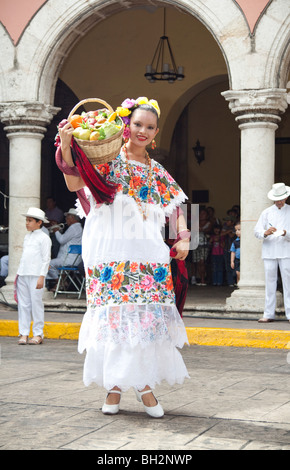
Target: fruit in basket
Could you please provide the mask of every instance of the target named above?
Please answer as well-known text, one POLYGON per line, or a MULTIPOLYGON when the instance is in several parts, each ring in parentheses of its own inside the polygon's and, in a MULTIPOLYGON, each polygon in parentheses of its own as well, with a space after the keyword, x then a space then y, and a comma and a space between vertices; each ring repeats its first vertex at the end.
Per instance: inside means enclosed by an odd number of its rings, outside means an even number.
POLYGON ((108 118, 108 122, 112 122, 116 120, 117 116, 117 112, 116 111, 112 113, 108 118))
POLYGON ((74 128, 73 135, 76 139, 95 141, 104 140, 109 138, 119 132, 122 127, 122 122, 115 112, 110 113, 107 109, 103 109, 95 111, 84 112, 80 115, 75 115, 70 118, 70 122, 74 128))
POLYGON ((71 125, 75 128, 80 127, 82 123, 82 119, 81 115, 76 114, 72 116, 70 120, 71 125))
POLYGON ((93 127, 97 121, 95 118, 89 118, 87 121, 88 126, 92 126, 93 127))
POLYGON ((77 127, 73 132, 73 136, 79 139, 84 140, 90 140, 91 130, 87 128, 86 128, 79 126, 81 127, 77 127))
POLYGON ((116 125, 115 122, 108 122, 108 121, 104 123, 102 127, 105 133, 106 138, 112 137, 114 135, 118 132, 119 132, 119 130, 116 125))
POLYGON ((97 131, 92 131, 90 135, 90 141, 94 141, 99 140, 100 134, 100 132, 96 130, 97 131))

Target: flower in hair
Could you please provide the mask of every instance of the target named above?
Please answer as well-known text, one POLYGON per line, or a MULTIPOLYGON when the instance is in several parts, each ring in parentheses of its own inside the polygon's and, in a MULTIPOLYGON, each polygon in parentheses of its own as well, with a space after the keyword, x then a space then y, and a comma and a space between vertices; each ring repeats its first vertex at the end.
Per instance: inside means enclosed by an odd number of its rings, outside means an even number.
POLYGON ((127 98, 127 99, 122 102, 121 107, 130 109, 134 107, 136 103, 136 100, 127 98))
POLYGON ((137 105, 148 104, 149 101, 147 97, 140 97, 136 99, 136 103, 137 105))
POLYGON ((129 117, 124 116, 126 117, 122 117, 122 119, 124 123, 124 124, 128 126, 130 123, 130 117, 128 116, 129 117))
POLYGON ((127 117, 130 113, 131 115, 131 113, 130 109, 123 107, 117 107, 116 111, 119 116, 122 117, 127 117))
POLYGON ((124 129, 123 136, 124 140, 128 140, 130 136, 130 130, 128 126, 126 125, 124 129))
POLYGON ((152 99, 150 100, 149 100, 148 104, 154 107, 157 112, 159 118, 160 116, 160 109, 157 101, 152 99))

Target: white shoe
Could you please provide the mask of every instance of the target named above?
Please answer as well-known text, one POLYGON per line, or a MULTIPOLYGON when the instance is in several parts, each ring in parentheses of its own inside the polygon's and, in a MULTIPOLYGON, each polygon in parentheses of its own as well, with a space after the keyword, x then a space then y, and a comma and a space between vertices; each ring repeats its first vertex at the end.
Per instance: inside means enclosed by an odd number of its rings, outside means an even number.
MULTIPOLYGON (((119 407, 120 403, 111 405, 105 402, 103 405, 102 410, 103 414, 113 415, 118 413, 119 411, 119 407)), ((111 393, 113 393, 121 395, 122 392, 117 390, 110 390, 107 396, 111 393)))
POLYGON ((164 416, 164 412, 162 407, 159 403, 157 399, 155 398, 157 402, 157 405, 150 407, 145 406, 143 402, 142 397, 143 395, 149 393, 153 393, 151 389, 140 392, 136 389, 134 389, 136 394, 137 399, 138 401, 143 403, 143 405, 145 412, 149 415, 154 418, 160 418, 164 416))

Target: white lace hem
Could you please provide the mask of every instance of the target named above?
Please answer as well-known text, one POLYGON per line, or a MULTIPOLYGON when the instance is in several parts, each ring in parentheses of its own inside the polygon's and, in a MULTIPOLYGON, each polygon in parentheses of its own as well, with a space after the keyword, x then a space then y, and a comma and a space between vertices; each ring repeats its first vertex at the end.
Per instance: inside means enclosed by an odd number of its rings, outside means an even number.
POLYGON ((152 390, 164 380, 171 386, 175 384, 182 384, 186 378, 190 378, 180 352, 168 342, 152 344, 145 348, 141 348, 137 346, 135 348, 125 347, 119 344, 99 345, 88 349, 84 363, 83 380, 86 387, 95 382, 99 386, 109 390, 116 386, 124 392, 133 387, 140 390, 144 389, 147 384, 152 390))
POLYGON ((181 348, 188 342, 186 331, 183 323, 175 304, 171 305, 164 305, 153 303, 144 305, 124 303, 117 306, 108 305, 100 307, 89 307, 83 319, 80 331, 78 349, 80 353, 90 348, 100 344, 106 345, 111 344, 119 344, 131 347, 138 346, 142 348, 154 343, 161 343, 167 341, 174 346, 181 348))

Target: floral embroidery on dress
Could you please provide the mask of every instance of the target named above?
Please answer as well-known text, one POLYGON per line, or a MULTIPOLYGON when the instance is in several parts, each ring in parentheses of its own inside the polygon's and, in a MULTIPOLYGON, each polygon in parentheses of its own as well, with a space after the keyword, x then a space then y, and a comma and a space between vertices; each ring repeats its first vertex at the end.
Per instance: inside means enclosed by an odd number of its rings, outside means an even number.
MULTIPOLYGON (((97 171, 103 176, 118 184, 117 193, 122 193, 131 196, 133 195, 133 189, 138 191, 138 195, 140 199, 146 201, 149 189, 147 184, 148 176, 148 167, 144 165, 139 165, 135 163, 131 165, 132 171, 134 175, 133 181, 132 181, 127 171, 125 162, 122 160, 122 156, 120 154, 116 159, 109 163, 107 163, 96 166, 97 171)), ((153 204, 160 205, 166 208, 177 197, 183 194, 182 190, 178 184, 164 168, 162 165, 152 159, 151 161, 153 178, 151 189, 151 193, 148 198, 147 202, 153 204)))
POLYGON ((174 304, 175 298, 171 273, 171 269, 169 264, 155 263, 138 263, 133 261, 119 262, 113 262, 101 263, 92 268, 88 269, 86 280, 87 286, 87 297, 88 305, 98 307, 105 305, 119 305, 124 303, 137 304, 150 304, 154 303, 165 304, 174 304))

